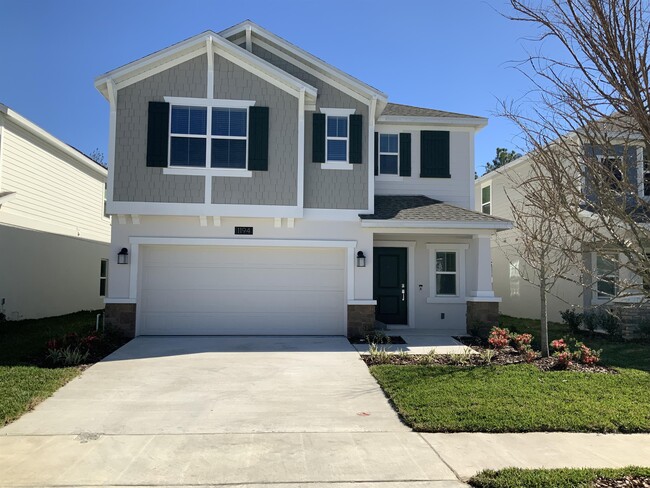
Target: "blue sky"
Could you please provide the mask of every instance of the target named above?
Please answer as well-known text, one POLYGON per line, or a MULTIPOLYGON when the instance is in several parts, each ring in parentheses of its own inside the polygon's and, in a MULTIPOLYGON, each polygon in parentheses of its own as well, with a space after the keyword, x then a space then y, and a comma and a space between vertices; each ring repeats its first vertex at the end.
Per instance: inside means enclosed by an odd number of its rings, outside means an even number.
POLYGON ((388 94, 390 101, 484 116, 490 119, 489 125, 477 135, 476 164, 480 176, 483 164, 493 158, 497 146, 512 148, 520 146, 517 129, 509 122, 496 116, 498 100, 519 98, 525 95, 530 83, 510 65, 512 61, 522 59, 530 45, 526 38, 535 34, 532 26, 506 20, 498 13, 510 11, 506 0, 402 0, 398 2, 379 0, 271 0, 236 2, 218 0, 90 1, 0 0, 3 22, 0 31, 0 45, 5 46, 0 63, 0 101, 68 143, 88 153, 97 148, 106 154, 108 131, 108 103, 92 85, 96 76, 208 29, 218 31, 248 18, 339 68, 388 94))

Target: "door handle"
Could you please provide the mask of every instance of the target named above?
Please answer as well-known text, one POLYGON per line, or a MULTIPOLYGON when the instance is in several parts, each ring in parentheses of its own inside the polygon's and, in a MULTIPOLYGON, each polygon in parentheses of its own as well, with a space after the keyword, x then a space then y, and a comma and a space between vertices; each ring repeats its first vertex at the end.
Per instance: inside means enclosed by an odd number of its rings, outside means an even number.
POLYGON ((401 291, 402 297, 402 301, 405 301, 405 285, 403 284, 400 286, 402 287, 401 291))

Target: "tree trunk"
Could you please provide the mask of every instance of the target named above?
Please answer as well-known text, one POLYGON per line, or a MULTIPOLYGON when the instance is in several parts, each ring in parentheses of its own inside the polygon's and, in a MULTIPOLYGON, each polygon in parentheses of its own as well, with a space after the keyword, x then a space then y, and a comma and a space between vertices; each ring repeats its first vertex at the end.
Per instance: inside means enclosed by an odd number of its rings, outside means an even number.
POLYGON ((540 276, 540 297, 541 309, 540 320, 541 330, 540 337, 541 353, 543 357, 548 357, 550 354, 549 349, 548 326, 547 300, 546 283, 545 276, 540 276))

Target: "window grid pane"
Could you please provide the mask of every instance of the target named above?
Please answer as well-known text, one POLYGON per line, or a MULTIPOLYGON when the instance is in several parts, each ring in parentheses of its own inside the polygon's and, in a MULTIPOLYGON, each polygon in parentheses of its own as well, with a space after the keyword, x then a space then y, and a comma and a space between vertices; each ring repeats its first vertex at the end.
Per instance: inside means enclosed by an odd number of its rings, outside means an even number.
POLYGON ((202 107, 173 106, 172 109, 171 132, 175 134, 202 135, 206 135, 207 125, 207 109, 202 107))
POLYGON ((221 136, 246 137, 247 131, 247 109, 213 108, 212 115, 212 135, 221 136))
POLYGON ((216 168, 233 168, 246 169, 246 141, 238 139, 212 139, 211 167, 216 168))
POLYGON ((382 154, 380 157, 380 174, 388 174, 397 175, 398 169, 398 157, 395 155, 382 154))
POLYGON ((343 116, 327 116, 327 137, 347 137, 347 117, 343 116))
POLYGON ((456 272, 456 252, 436 252, 436 272, 456 272))
POLYGON ((398 153, 398 138, 397 134, 380 134, 380 153, 398 153))
POLYGON ((180 166, 199 167, 205 166, 206 140, 202 138, 171 137, 170 165, 180 166))
POLYGON ((347 141, 343 140, 327 140, 327 157, 328 161, 347 161, 347 141))
POLYGON ((491 186, 487 186, 482 189, 482 203, 484 204, 488 202, 490 202, 491 198, 491 194, 490 196, 491 190, 491 186))

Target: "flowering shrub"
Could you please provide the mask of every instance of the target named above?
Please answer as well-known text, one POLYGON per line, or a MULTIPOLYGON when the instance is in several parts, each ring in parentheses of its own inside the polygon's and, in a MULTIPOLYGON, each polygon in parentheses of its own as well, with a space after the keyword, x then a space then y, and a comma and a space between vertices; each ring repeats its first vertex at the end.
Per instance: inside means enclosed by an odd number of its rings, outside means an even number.
POLYGON ((523 333, 525 334, 513 334, 511 337, 514 346, 518 351, 523 352, 528 349, 530 349, 533 337, 531 334, 523 333))
POLYGON ((525 361, 528 363, 530 363, 537 359, 538 355, 530 346, 525 346, 527 347, 523 350, 521 352, 525 361))
POLYGON ((576 359, 580 361, 582 364, 589 365, 593 365, 597 364, 600 360, 600 351, 593 350, 584 344, 580 343, 578 351, 575 354, 576 359))
POLYGON ((565 351, 568 347, 568 346, 564 340, 565 339, 560 339, 556 340, 551 341, 551 348, 558 352, 565 351))
POLYGON ((496 327, 492 327, 488 340, 488 343, 495 349, 502 349, 508 346, 510 342, 510 333, 508 329, 496 327))
POLYGON ((554 353, 554 357, 556 358, 557 362, 557 367, 562 369, 566 369, 572 365, 573 355, 570 351, 563 351, 554 353))

